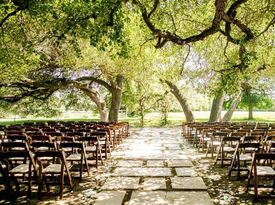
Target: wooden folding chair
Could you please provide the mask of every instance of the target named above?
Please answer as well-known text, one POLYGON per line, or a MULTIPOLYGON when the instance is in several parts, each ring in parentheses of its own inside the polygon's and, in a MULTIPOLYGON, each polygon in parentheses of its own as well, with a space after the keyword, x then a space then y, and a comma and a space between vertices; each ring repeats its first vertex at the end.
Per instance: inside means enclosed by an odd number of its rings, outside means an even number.
POLYGON ((83 142, 84 142, 85 148, 87 155, 88 160, 95 160, 96 166, 97 169, 98 167, 98 160, 101 160, 102 166, 103 164, 103 160, 101 148, 99 138, 96 134, 95 136, 91 136, 83 137, 79 138, 78 141, 83 142))
POLYGON ((248 166, 250 162, 251 164, 253 153, 261 151, 260 150, 260 145, 262 145, 258 142, 246 142, 244 143, 239 143, 236 148, 230 165, 228 175, 231 176, 231 174, 233 171, 237 171, 237 180, 239 180, 241 175, 240 176, 241 171, 245 171, 248 173, 249 171, 248 166))
POLYGON ((235 151, 235 149, 241 139, 239 137, 235 137, 230 136, 226 137, 223 137, 221 143, 221 144, 218 149, 216 158, 215 163, 216 165, 218 161, 221 161, 221 167, 225 166, 224 165, 224 161, 231 161, 233 156, 233 154, 235 151))
POLYGON ((38 196, 41 197, 41 193, 43 189, 43 184, 45 183, 47 187, 48 192, 49 190, 49 185, 54 185, 58 184, 59 186, 59 195, 61 199, 63 197, 64 181, 65 172, 67 177, 69 185, 70 188, 73 189, 73 185, 70 171, 69 170, 70 168, 67 163, 64 152, 63 150, 55 151, 50 150, 52 151, 39 151, 35 152, 35 160, 39 165, 39 179, 38 196), (53 158, 50 161, 49 165, 46 165, 40 161, 40 158, 51 158, 49 157, 53 158), (57 174, 57 180, 54 180, 54 176, 56 176, 57 174))
POLYGON ((249 170, 248 181, 247 185, 247 189, 248 191, 249 187, 253 187, 254 189, 254 196, 256 200, 257 200, 259 196, 258 192, 258 188, 272 188, 274 192, 275 186, 275 172, 274 168, 275 162, 275 153, 254 153, 252 161, 252 164, 249 170), (260 179, 264 181, 264 183, 260 183, 260 179), (270 181, 270 185, 267 184, 268 181, 270 181), (252 185, 251 183, 252 180, 252 185))
POLYGON ((37 176, 38 171, 35 164, 32 154, 27 150, 19 150, 15 151, 4 151, 0 152, 0 170, 4 177, 4 182, 6 189, 6 191, 12 191, 12 186, 11 184, 13 181, 16 187, 16 191, 19 192, 20 188, 19 184, 26 184, 27 182, 28 190, 28 196, 31 196, 31 188, 32 176, 37 176), (21 164, 14 163, 14 159, 18 159, 19 158, 24 158, 24 159, 21 164))
MULTIPOLYGON (((75 161, 76 162, 79 164, 80 164, 79 171, 79 176, 80 182, 82 179, 83 167, 84 163, 89 177, 89 166, 88 164, 86 151, 83 142, 60 142, 59 145, 59 147, 63 149, 65 151, 66 157, 67 162, 70 162, 72 166, 73 166, 75 161)), ((74 168, 72 167, 72 169, 74 168)))
POLYGON ((207 141, 207 145, 206 158, 209 152, 211 152, 211 157, 213 158, 215 150, 219 147, 220 147, 221 143, 223 138, 228 136, 228 133, 226 132, 213 132, 211 136, 211 140, 207 141))

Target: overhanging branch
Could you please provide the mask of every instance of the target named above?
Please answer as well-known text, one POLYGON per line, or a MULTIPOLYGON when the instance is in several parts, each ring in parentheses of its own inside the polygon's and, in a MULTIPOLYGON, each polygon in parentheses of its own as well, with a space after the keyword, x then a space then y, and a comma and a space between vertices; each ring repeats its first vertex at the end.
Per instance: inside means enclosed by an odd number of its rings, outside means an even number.
POLYGON ((156 48, 160 48, 164 46, 166 42, 170 41, 178 45, 185 45, 189 43, 196 42, 202 40, 207 37, 219 31, 221 21, 224 14, 225 4, 226 0, 216 0, 215 3, 215 13, 214 18, 213 18, 211 27, 207 28, 200 33, 196 35, 190 36, 185 38, 181 37, 175 33, 170 32, 170 31, 158 29, 153 23, 150 18, 155 11, 160 1, 156 0, 154 1, 154 5, 152 10, 148 13, 146 7, 139 1, 137 0, 133 1, 137 4, 142 14, 142 17, 147 26, 158 39, 158 44, 157 42, 156 48))
POLYGON ((7 20, 11 17, 16 15, 21 9, 19 7, 17 8, 13 11, 5 16, 0 22, 0 27, 2 27, 7 20))

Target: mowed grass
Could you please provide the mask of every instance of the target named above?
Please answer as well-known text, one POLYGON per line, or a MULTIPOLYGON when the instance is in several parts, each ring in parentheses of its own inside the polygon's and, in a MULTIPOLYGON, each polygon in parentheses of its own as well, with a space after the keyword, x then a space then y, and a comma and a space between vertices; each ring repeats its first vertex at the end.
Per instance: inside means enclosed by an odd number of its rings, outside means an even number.
MULTIPOLYGON (((72 113, 66 113, 63 117, 57 118, 18 118, 0 119, 0 125, 21 124, 27 122, 48 121, 52 120, 61 121, 99 121, 99 117, 95 115, 93 116, 86 112, 74 112, 72 113)), ((185 117, 183 112, 170 112, 168 115, 168 122, 165 126, 162 120, 162 114, 157 112, 153 112, 145 115, 144 124, 147 127, 175 126, 182 124, 183 121, 185 121, 185 117)), ((258 122, 275 122, 275 111, 269 112, 256 111, 253 113, 254 117, 253 121, 258 122)), ((124 115, 120 115, 119 120, 121 121, 125 121, 129 122, 131 127, 141 127, 140 121, 140 117, 136 116, 137 117, 127 117, 124 115)), ((211 111, 194 111, 193 113, 196 121, 208 121, 209 116, 211 111)), ((248 112, 242 111, 235 111, 231 121, 247 121, 248 116, 248 112)))
MULTIPOLYGON (((159 127, 163 125, 162 122, 162 117, 161 113, 148 113, 145 117, 145 126, 148 127, 159 127)), ((254 117, 254 122, 275 122, 275 111, 271 112, 256 111, 252 113, 254 117)), ((185 116, 183 112, 170 112, 168 115, 168 122, 166 126, 173 126, 182 124, 183 121, 185 121, 185 116)), ((210 115, 210 111, 194 111, 193 114, 195 118, 195 121, 203 122, 204 121, 208 121, 210 115)), ((242 111, 235 111, 231 120, 232 121, 248 121, 248 112, 242 111)), ((128 122, 135 127, 139 127, 140 125, 140 119, 141 118, 138 117, 134 118, 122 118, 126 121, 130 121, 128 122)), ((225 112, 222 112, 222 116, 223 116, 225 112)))

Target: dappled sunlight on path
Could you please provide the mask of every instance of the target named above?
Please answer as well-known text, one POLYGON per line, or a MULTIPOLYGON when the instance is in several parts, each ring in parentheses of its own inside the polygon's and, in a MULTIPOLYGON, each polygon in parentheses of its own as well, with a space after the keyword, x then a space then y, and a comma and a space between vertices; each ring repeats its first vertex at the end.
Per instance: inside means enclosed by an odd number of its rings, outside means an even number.
POLYGON ((207 192, 207 188, 204 183, 202 178, 197 175, 192 162, 189 157, 196 151, 189 149, 189 145, 181 138, 181 131, 178 126, 177 128, 154 128, 132 129, 129 138, 124 141, 112 154, 112 170, 109 177, 103 186, 99 196, 110 193, 110 196, 104 199, 97 198, 96 204, 107 204, 106 202, 112 201, 111 205, 122 205, 120 204, 136 205, 140 204, 157 205, 184 204, 193 205, 202 204, 209 205, 213 204, 207 192), (125 195, 119 199, 114 197, 114 190, 119 194, 122 190, 126 191, 125 195))

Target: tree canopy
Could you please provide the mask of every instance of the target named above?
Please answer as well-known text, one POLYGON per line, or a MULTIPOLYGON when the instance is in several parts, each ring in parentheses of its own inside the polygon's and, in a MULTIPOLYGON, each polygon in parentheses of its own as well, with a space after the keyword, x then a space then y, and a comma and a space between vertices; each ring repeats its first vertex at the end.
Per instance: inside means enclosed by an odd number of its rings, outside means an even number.
POLYGON ((43 102, 56 102, 55 97, 63 97, 68 104, 85 103, 75 100, 74 93, 78 95, 78 91, 93 101, 101 114, 101 119, 105 120, 109 109, 109 120, 116 122, 121 102, 132 104, 132 108, 139 107, 132 102, 137 102, 141 106, 145 99, 154 104, 150 97, 165 93, 167 88, 160 83, 165 83, 180 103, 186 115, 190 114, 189 118, 192 119, 188 96, 184 96, 180 91, 193 89, 197 93, 217 97, 217 93, 231 97, 236 97, 248 87, 257 87, 257 83, 264 78, 274 80, 275 76, 274 61, 275 50, 274 45, 275 30, 274 0, 258 0, 254 1, 242 0, 190 0, 186 1, 138 0, 127 1, 115 0, 80 0, 74 1, 66 0, 62 1, 52 0, 43 1, 29 0, 5 0, 0 3, 0 97, 1 103, 6 102, 13 103, 17 102, 26 103, 35 100, 43 102))

